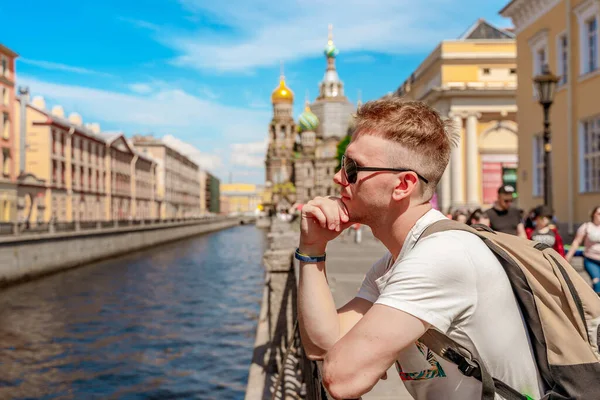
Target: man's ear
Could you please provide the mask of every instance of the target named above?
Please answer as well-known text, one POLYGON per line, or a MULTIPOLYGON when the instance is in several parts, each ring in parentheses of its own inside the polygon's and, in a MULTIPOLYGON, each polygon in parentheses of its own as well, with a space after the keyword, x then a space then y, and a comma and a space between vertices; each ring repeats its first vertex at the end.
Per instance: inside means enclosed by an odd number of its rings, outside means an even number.
POLYGON ((400 174, 393 192, 392 196, 395 201, 399 201, 405 198, 410 197, 413 191, 417 190, 418 182, 418 178, 415 173, 408 172, 400 174))

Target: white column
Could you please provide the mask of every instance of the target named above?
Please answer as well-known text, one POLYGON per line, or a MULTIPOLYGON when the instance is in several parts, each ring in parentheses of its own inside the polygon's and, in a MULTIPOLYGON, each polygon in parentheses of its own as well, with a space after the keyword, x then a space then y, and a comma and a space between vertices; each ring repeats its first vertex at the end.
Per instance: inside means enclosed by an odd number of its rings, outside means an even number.
POLYGON ((463 137, 462 128, 463 124, 461 115, 451 114, 450 115, 454 122, 457 135, 456 146, 452 148, 450 163, 451 191, 451 206, 461 206, 465 204, 464 193, 464 171, 462 147, 462 141, 463 137))
POLYGON ((447 213, 451 206, 451 190, 450 169, 450 165, 448 165, 441 179, 440 184, 440 189, 439 194, 440 198, 437 202, 441 212, 447 213))
POLYGON ((471 113, 467 116, 466 129, 466 142, 467 164, 467 201, 470 206, 475 206, 480 203, 479 189, 478 144, 477 129, 479 114, 475 113, 471 113))

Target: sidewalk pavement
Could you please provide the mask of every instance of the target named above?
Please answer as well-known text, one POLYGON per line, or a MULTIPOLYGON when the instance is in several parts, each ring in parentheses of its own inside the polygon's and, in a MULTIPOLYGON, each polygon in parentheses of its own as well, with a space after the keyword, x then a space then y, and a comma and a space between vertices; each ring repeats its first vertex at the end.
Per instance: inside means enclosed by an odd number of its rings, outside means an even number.
MULTIPOLYGON (((344 234, 328 245, 327 274, 336 306, 340 307, 353 298, 359 289, 365 274, 374 262, 378 260, 386 251, 385 247, 373 237, 367 226, 363 227, 362 243, 358 244, 354 243, 354 235, 348 236, 344 234)), ((388 372, 388 379, 380 381, 371 392, 363 396, 363 400, 408 400, 412 399, 399 378, 394 366, 393 366, 388 372)), ((591 280, 583 268, 582 258, 574 258, 573 265, 589 284, 591 280)))

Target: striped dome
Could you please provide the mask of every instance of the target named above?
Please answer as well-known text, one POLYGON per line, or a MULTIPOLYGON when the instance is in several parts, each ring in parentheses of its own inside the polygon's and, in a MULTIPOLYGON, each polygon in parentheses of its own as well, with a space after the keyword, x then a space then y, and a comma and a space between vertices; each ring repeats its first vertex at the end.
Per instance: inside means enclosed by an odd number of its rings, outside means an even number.
POLYGON ((318 126, 319 122, 317 117, 310 109, 308 105, 307 105, 304 112, 300 116, 298 122, 299 128, 300 126, 301 131, 315 131, 318 126))
POLYGON ((334 45, 332 40, 329 40, 327 45, 325 48, 324 52, 325 56, 329 58, 329 57, 334 58, 338 55, 339 51, 334 45))

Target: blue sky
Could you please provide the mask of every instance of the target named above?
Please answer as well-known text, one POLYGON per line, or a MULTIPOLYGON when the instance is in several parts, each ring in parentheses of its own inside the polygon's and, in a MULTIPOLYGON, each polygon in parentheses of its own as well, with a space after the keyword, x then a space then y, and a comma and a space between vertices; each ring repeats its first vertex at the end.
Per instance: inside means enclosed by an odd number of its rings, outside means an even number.
POLYGON ((178 147, 222 179, 243 182, 262 183, 264 179, 263 165, 267 127, 271 117, 270 93, 278 83, 280 61, 284 61, 287 83, 296 94, 295 117, 301 113, 306 92, 313 101, 326 68, 322 51, 326 43, 328 22, 334 24, 334 42, 340 50, 337 67, 348 97, 355 104, 360 89, 363 101, 377 98, 397 87, 441 40, 457 37, 481 16, 503 28, 511 24, 497 14, 508 0, 371 0, 306 0, 288 1, 246 0, 206 1, 202 0, 88 1, 63 0, 55 1, 0 1, 0 42, 20 54, 17 64, 18 84, 29 86, 33 95, 43 95, 49 107, 60 103, 67 112, 79 112, 86 122, 99 122, 103 130, 120 130, 130 136, 136 133, 153 133, 178 147))

